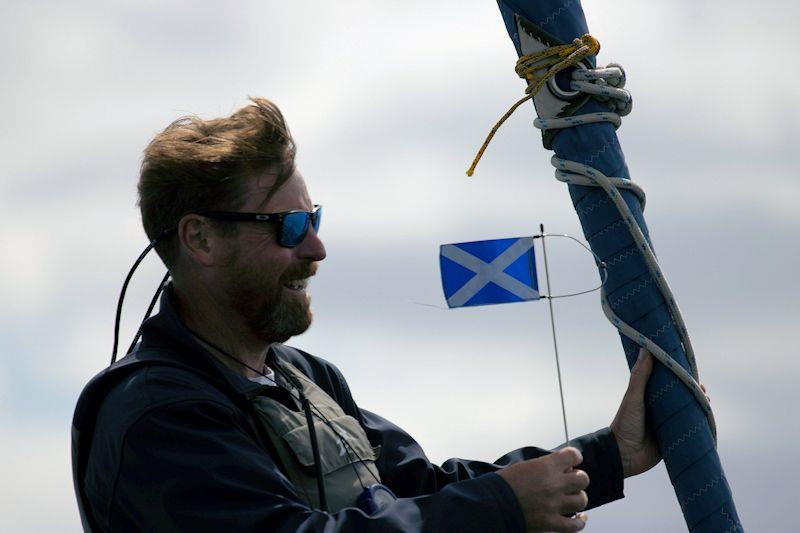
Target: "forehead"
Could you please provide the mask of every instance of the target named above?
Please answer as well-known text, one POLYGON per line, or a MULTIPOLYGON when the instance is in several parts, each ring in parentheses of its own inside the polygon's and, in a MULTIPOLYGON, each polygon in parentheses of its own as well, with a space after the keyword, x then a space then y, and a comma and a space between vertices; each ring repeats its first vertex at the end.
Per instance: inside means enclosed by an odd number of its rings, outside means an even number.
POLYGON ((278 173, 276 169, 271 169, 255 174, 248 179, 246 189, 246 195, 243 207, 243 211, 270 212, 280 212, 294 210, 311 210, 313 206, 303 177, 296 168, 291 176, 274 191, 270 193, 278 178, 278 173))

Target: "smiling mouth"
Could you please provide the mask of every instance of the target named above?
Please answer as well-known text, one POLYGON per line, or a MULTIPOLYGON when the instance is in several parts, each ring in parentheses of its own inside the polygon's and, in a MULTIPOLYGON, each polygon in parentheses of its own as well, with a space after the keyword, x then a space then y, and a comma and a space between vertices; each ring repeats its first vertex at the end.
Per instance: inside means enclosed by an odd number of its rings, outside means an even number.
POLYGON ((307 287, 309 278, 304 278, 302 279, 292 280, 284 283, 283 286, 291 290, 296 291, 304 291, 307 287))

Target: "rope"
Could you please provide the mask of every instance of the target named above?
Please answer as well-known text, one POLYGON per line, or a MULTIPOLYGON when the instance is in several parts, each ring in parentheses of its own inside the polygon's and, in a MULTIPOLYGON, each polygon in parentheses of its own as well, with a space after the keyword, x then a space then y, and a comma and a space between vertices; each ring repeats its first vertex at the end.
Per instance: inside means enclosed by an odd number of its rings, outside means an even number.
MULTIPOLYGON (((633 193, 639 201, 643 212, 646 199, 643 189, 628 179, 608 176, 587 164, 582 164, 552 156, 551 163, 555 168, 555 179, 568 184, 602 188, 617 208, 648 268, 652 281, 656 283, 664 299, 683 346, 689 366, 688 372, 651 339, 625 322, 613 311, 604 286, 601 290, 601 302, 604 313, 611 323, 625 336, 649 351, 685 385, 694 396, 706 415, 715 441, 717 436, 715 419, 708 399, 698 384, 699 376, 693 349, 685 324, 675 299, 650 246, 619 190, 626 189, 633 193)), ((608 66, 594 69, 576 69, 572 74, 571 89, 583 92, 608 105, 610 112, 590 113, 563 118, 543 119, 537 118, 534 122, 535 127, 542 130, 561 129, 592 123, 608 122, 617 127, 621 124, 621 118, 632 110, 632 100, 629 92, 623 89, 625 82, 625 72, 619 64, 609 64, 608 66)), ((599 50, 599 43, 588 34, 570 44, 557 46, 535 54, 521 57, 516 66, 517 73, 528 80, 527 96, 515 104, 498 122, 492 130, 467 173, 470 177, 477 163, 497 130, 521 103, 533 97, 549 79, 562 70, 599 50), (551 68, 546 74, 535 74, 543 68, 551 68), (549 59, 555 56, 563 57, 567 54, 565 60, 549 59)))
POLYGON ((658 264, 654 253, 619 191, 620 187, 636 191, 642 190, 630 181, 622 178, 609 178, 593 167, 566 160, 553 156, 550 162, 556 167, 555 176, 562 182, 588 186, 602 187, 613 201, 629 230, 638 250, 642 253, 651 276, 661 291, 684 348, 690 368, 689 373, 653 341, 625 322, 613 311, 604 287, 601 290, 601 302, 604 313, 611 323, 624 335, 649 351, 682 382, 692 393, 707 416, 713 434, 716 440, 716 426, 713 413, 708 400, 698 383, 699 377, 692 345, 683 319, 671 290, 658 264))
POLYGON ((598 54, 600 47, 599 42, 588 33, 580 38, 576 38, 572 44, 552 47, 540 52, 523 56, 518 59, 515 70, 520 77, 527 80, 526 96, 515 103, 498 121, 491 130, 476 156, 467 172, 467 176, 472 176, 476 167, 482 156, 495 134, 503 123, 515 112, 518 107, 535 96, 548 80, 552 78, 561 71, 577 64, 584 58, 598 54))

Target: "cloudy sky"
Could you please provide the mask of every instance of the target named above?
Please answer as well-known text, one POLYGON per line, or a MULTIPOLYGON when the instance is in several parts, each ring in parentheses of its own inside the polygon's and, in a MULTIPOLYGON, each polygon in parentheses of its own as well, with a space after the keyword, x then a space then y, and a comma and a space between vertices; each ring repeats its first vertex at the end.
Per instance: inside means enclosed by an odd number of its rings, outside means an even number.
MULTIPOLYGON (((247 95, 267 96, 282 108, 299 145, 299 164, 315 200, 327 208, 322 234, 329 253, 312 285, 316 325, 292 343, 336 363, 348 378, 357 402, 405 427, 437 462, 452 456, 489 460, 524 444, 555 447, 563 438, 546 303, 535 303, 448 312, 443 309, 437 258, 439 243, 533 234, 541 221, 550 231, 582 235, 564 185, 554 180, 529 107, 519 110, 500 131, 471 180, 463 173, 491 125, 523 92, 514 72, 515 53, 493 2, 345 1, 337 3, 252 1, 12 2, 0 18, 1 109, 0 262, 0 415, 1 529, 5 531, 80 530, 70 477, 69 428, 73 406, 84 383, 107 364, 111 348, 114 307, 123 276, 146 243, 135 204, 135 186, 142 149, 157 131, 179 116, 193 112, 207 118, 228 114, 246 103, 247 95)), ((703 380, 712 393, 719 433, 719 450, 744 524, 754 531, 792 529, 798 469, 799 288, 797 279, 800 184, 793 159, 800 134, 800 107, 795 96, 800 79, 789 53, 800 12, 795 2, 584 0, 589 29, 602 42, 600 61, 624 64, 636 105, 619 132, 633 178, 648 192, 646 216, 658 255, 689 326, 703 380)), ((592 431, 610 423, 626 385, 627 370, 620 344, 593 294, 555 304, 568 416, 573 434, 592 431)), ((663 467, 626 482, 626 499, 591 512, 589 525, 594 531, 679 531, 684 522, 663 467)), ((598 281, 590 257, 566 240, 549 246, 555 292, 586 289, 598 281)), ((151 256, 131 284, 121 338, 132 336, 164 268, 151 256)))

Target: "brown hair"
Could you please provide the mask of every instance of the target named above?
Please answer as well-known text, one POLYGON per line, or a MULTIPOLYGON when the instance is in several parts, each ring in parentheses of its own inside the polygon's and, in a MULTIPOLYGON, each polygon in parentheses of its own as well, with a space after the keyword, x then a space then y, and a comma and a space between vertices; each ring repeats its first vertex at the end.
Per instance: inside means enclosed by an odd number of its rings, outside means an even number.
MULTIPOLYGON (((295 145, 282 114, 276 105, 266 98, 250 98, 252 105, 245 106, 228 117, 206 120, 193 116, 179 118, 153 139, 145 150, 138 183, 139 205, 145 232, 151 241, 170 228, 174 228, 185 214, 205 210, 239 208, 243 202, 244 177, 262 171, 275 164, 279 165, 279 177, 268 194, 273 194, 291 175, 294 169, 295 145)), ((172 270, 178 257, 178 241, 173 235, 160 242, 156 249, 166 266, 172 270)), ((235 231, 235 226, 223 226, 222 231, 235 231)))

